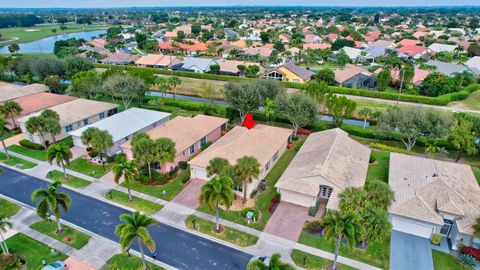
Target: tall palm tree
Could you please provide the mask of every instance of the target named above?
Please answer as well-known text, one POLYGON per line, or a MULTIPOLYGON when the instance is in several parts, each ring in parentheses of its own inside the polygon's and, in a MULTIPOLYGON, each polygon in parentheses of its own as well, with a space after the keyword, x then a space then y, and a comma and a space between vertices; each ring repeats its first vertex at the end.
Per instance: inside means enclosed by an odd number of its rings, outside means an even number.
POLYGON ((384 239, 390 235, 391 229, 392 226, 388 220, 388 214, 386 210, 379 208, 368 206, 362 219, 362 223, 364 228, 365 236, 363 243, 365 245, 369 241, 379 241, 384 239))
POLYGON ((174 98, 176 98, 177 88, 177 86, 181 84, 182 82, 182 80, 178 77, 171 77, 169 80, 171 85, 173 88, 174 94, 174 98))
POLYGON ((0 117, 0 139, 5 153, 8 161, 9 158, 10 160, 10 156, 3 137, 5 135, 6 131, 6 125, 7 123, 4 118, 0 117))
POLYGON ((268 98, 265 101, 264 106, 264 110, 267 122, 269 123, 273 120, 272 117, 272 115, 273 117, 277 106, 276 105, 275 101, 268 98))
POLYGON ((57 232, 62 232, 63 229, 60 222, 61 211, 66 212, 68 211, 71 203, 71 199, 68 194, 60 192, 56 192, 61 183, 57 181, 49 185, 46 190, 42 189, 38 189, 33 192, 31 196, 32 201, 34 202, 38 201, 37 208, 36 206, 38 216, 43 219, 46 220, 49 216, 48 212, 51 211, 55 216, 57 224, 57 232))
POLYGON ((56 136, 57 135, 61 133, 61 127, 59 121, 55 119, 50 118, 46 118, 45 120, 45 124, 44 128, 45 132, 49 133, 51 137, 53 143, 55 144, 57 143, 56 136))
POLYGON ((146 133, 139 133, 133 136, 131 143, 132 147, 133 158, 139 166, 143 166, 147 165, 149 179, 153 178, 152 177, 152 172, 151 165, 155 162, 157 157, 156 146, 153 140, 152 141, 146 133))
POLYGON ((91 146, 91 142, 94 135, 99 129, 94 127, 89 127, 83 131, 81 137, 82 142, 85 146, 89 147, 91 146))
POLYGON ((51 165, 53 160, 55 160, 57 164, 58 165, 62 167, 64 175, 64 179, 68 178, 66 171, 65 165, 69 165, 71 159, 72 159, 73 155, 70 149, 67 145, 63 143, 58 143, 60 144, 53 144, 48 147, 46 155, 47 160, 51 165))
POLYGON ((7 244, 5 241, 5 239, 3 233, 5 233, 10 229, 14 226, 13 225, 11 222, 7 221, 7 218, 3 216, 0 216, 0 241, 1 239, 0 246, 1 246, 4 253, 8 255, 9 253, 10 255, 9 250, 7 244))
POLYGON ((367 195, 363 188, 355 187, 351 187, 347 188, 341 193, 337 196, 340 198, 339 208, 344 211, 361 212, 365 209, 367 201, 367 195))
POLYGON ((247 156, 246 156, 237 160, 236 168, 236 172, 237 172, 240 179, 242 179, 243 193, 244 193, 243 200, 243 204, 245 204, 247 200, 247 181, 250 183, 254 179, 258 177, 260 172, 259 167, 261 166, 255 157, 247 156))
POLYGON ((398 93, 397 104, 399 103, 400 95, 402 91, 403 86, 405 77, 405 63, 401 60, 398 58, 394 57, 388 62, 388 66, 392 68, 390 69, 396 70, 394 69, 398 70, 400 78, 400 85, 398 93))
POLYGON ((222 175, 226 173, 228 168, 231 166, 228 160, 227 160, 223 158, 217 157, 209 161, 209 165, 206 168, 208 178, 209 177, 217 175, 217 176, 222 175))
POLYGON ((321 225, 324 229, 324 235, 327 240, 331 240, 336 239, 336 245, 334 258, 332 268, 333 270, 337 269, 337 262, 340 246, 344 240, 347 247, 352 248, 355 246, 359 238, 363 236, 363 229, 360 223, 361 218, 357 213, 349 211, 347 212, 333 210, 329 210, 323 217, 320 221, 321 225))
POLYGON ((124 177, 124 180, 127 185, 128 195, 129 201, 132 201, 132 199, 130 187, 130 183, 131 181, 135 181, 138 179, 139 173, 137 169, 136 164, 133 162, 127 161, 126 156, 124 153, 122 153, 118 155, 117 159, 118 163, 113 166, 112 170, 114 174, 114 180, 116 184, 119 184, 119 181, 122 176, 124 177))
POLYGON ((157 223, 155 219, 149 217, 138 212, 134 212, 133 214, 124 214, 120 215, 120 219, 123 223, 118 225, 115 229, 114 233, 120 235, 120 241, 121 248, 125 250, 125 249, 129 248, 134 240, 137 240, 138 245, 140 250, 143 269, 147 269, 143 247, 144 243, 148 249, 153 252, 155 249, 155 243, 148 231, 148 227, 157 223))
POLYGON ((234 198, 233 186, 233 182, 231 178, 227 176, 215 176, 205 184, 202 186, 200 194, 200 202, 206 204, 211 210, 215 209, 216 217, 216 226, 215 230, 218 232, 220 231, 219 220, 219 205, 224 205, 228 209, 232 205, 234 198))
POLYGON ((159 162, 161 166, 165 165, 167 162, 171 162, 175 159, 176 155, 175 143, 169 138, 159 138, 154 141, 155 146, 155 160, 159 162))
POLYGON ((7 101, 2 105, 0 105, 0 113, 4 115, 4 117, 10 117, 10 118, 12 122, 14 130, 15 129, 18 127, 15 120, 15 116, 17 116, 21 113, 22 109, 22 108, 17 102, 13 101, 7 101))
POLYGON ((259 260, 260 259, 249 262, 246 269, 249 270, 256 270, 260 269, 265 270, 293 270, 296 268, 288 264, 284 263, 280 260, 281 258, 280 254, 276 253, 271 256, 269 263, 269 265, 266 265, 263 261, 259 260))
POLYGON ((26 121, 25 125, 26 129, 30 134, 35 135, 33 134, 38 134, 41 136, 43 144, 44 144, 45 148, 47 147, 46 142, 44 135, 45 125, 45 120, 43 117, 37 116, 32 116, 26 121))
POLYGON ((394 192, 393 192, 388 184, 384 182, 380 181, 370 181, 365 184, 366 197, 370 205, 379 208, 386 210, 390 207, 393 201, 394 196, 394 192))
POLYGON ((107 158, 107 149, 113 146, 113 137, 109 133, 107 130, 100 130, 96 132, 95 132, 91 140, 91 144, 94 149, 99 152, 102 165, 104 172, 105 170, 105 162, 102 160, 107 158))

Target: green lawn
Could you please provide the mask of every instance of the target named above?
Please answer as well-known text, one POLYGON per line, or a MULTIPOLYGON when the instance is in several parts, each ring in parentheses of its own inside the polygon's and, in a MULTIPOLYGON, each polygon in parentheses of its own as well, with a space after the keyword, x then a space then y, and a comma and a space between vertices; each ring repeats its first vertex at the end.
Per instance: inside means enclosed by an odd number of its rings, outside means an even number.
POLYGON ((29 161, 24 160, 20 158, 14 157, 10 155, 10 159, 8 161, 6 154, 2 153, 0 153, 0 162, 2 162, 6 164, 14 167, 19 168, 23 170, 26 169, 30 169, 36 166, 37 166, 37 164, 29 161))
MULTIPOLYGON (((294 150, 295 146, 291 149, 286 151, 278 161, 266 177, 268 189, 269 190, 259 195, 255 203, 256 208, 260 210, 262 214, 262 219, 257 222, 251 222, 249 225, 246 218, 242 216, 240 211, 225 211, 220 209, 219 213, 221 218, 243 225, 251 227, 258 230, 263 230, 265 227, 267 222, 271 215, 268 210, 269 205, 271 200, 276 194, 275 184, 288 166, 296 154, 297 152, 294 150)), ((197 210, 214 215, 214 212, 204 205, 200 205, 197 210)), ((299 140, 294 143, 295 145, 299 143, 304 141, 307 137, 301 136, 299 140)))
POLYGON ((369 165, 367 175, 367 180, 365 181, 381 181, 387 183, 388 183, 389 162, 390 154, 389 152, 376 150, 372 149, 371 155, 377 160, 373 163, 369 165))
POLYGON ((68 169, 81 173, 95 178, 99 178, 103 176, 110 171, 110 170, 113 165, 111 164, 105 164, 105 170, 102 165, 96 164, 93 163, 88 160, 81 157, 80 157, 76 159, 72 161, 71 161, 69 166, 67 166, 68 169))
MULTIPOLYGON (((125 254, 118 254, 111 257, 102 268, 102 269, 107 270, 111 270, 126 269, 133 270, 142 269, 142 263, 140 258, 133 255, 130 256, 130 257, 125 254)), ((150 267, 151 270, 160 270, 165 269, 161 267, 148 262, 147 263, 150 267)))
MULTIPOLYGON (((185 186, 180 179, 178 175, 175 179, 164 185, 147 185, 137 181, 130 183, 130 187, 131 189, 148 195, 168 201, 171 201, 185 186)), ((120 185, 127 187, 125 182, 120 185)), ((185 171, 181 173, 188 173, 188 171, 185 171)))
MULTIPOLYGON (((297 266, 301 267, 308 270, 324 270, 332 264, 332 261, 331 261, 327 259, 323 258, 295 249, 291 252, 291 257, 297 266), (304 258, 305 260, 305 265, 304 262, 304 258)), ((352 270, 357 269, 346 265, 340 264, 342 270, 352 270)))
POLYGON ((105 194, 105 198, 112 201, 129 207, 142 212, 148 215, 159 211, 163 206, 159 204, 133 196, 132 197, 132 201, 128 202, 128 194, 120 191, 115 190, 111 190, 105 194))
POLYGON ((215 223, 201 218, 194 215, 189 215, 185 220, 185 225, 190 229, 192 229, 208 235, 225 241, 241 247, 251 246, 257 243, 259 237, 252 235, 224 226, 224 232, 220 234, 213 232, 213 228, 215 227, 215 223), (193 220, 195 220, 195 228, 193 228, 193 220))
POLYGON ((7 149, 20 154, 42 161, 46 161, 46 150, 39 150, 29 149, 19 145, 10 145, 12 146, 8 146, 7 149))
POLYGON ((63 172, 55 170, 54 170, 47 173, 46 178, 56 181, 60 181, 62 184, 70 186, 76 188, 82 188, 87 186, 93 183, 87 180, 83 179, 70 175, 67 174, 67 179, 64 178, 64 176, 63 172))
POLYGON ((469 268, 462 264, 453 256, 436 250, 432 250, 433 261, 434 265, 434 270, 467 270, 471 268, 469 268))
POLYGON ((8 218, 14 215, 20 210, 20 206, 16 204, 1 198, 0 199, 0 216, 6 217, 8 218))
MULTIPOLYGON (((369 243, 367 249, 363 250, 359 249, 349 249, 343 245, 341 246, 340 251, 340 255, 366 263, 384 269, 389 269, 390 242, 389 238, 382 242, 373 242, 369 243)), ((304 230, 301 234, 298 242, 306 245, 326 251, 334 253, 335 249, 335 241, 328 241, 323 237, 313 236, 306 232, 304 230)))
POLYGON ((41 221, 30 225, 30 229, 31 228, 50 237, 55 239, 68 245, 76 249, 80 249, 87 244, 91 237, 84 233, 70 227, 62 224, 63 232, 59 234, 56 233, 57 227, 56 222, 52 220, 51 222, 45 221, 41 221), (68 242, 65 239, 66 237, 70 237, 72 241, 68 242))
POLYGON ((478 110, 480 110, 480 93, 479 89, 468 96, 468 98, 462 101, 455 101, 448 104, 449 107, 464 108, 478 110))
POLYGON ((34 41, 40 39, 51 36, 69 33, 98 30, 101 29, 105 29, 109 28, 105 25, 91 25, 71 24, 67 24, 67 30, 60 30, 60 25, 37 26, 29 27, 18 27, 6 28, 2 29, 2 38, 7 39, 15 37, 19 39, 0 43, 2 45, 7 45, 13 43, 21 43, 34 41), (55 33, 50 30, 54 28, 58 29, 55 33))
POLYGON ((48 264, 58 260, 65 260, 68 256, 62 253, 57 252, 54 254, 51 253, 51 248, 44 244, 21 233, 18 233, 13 236, 7 239, 6 242, 11 252, 17 254, 21 257, 26 261, 26 266, 27 270, 37 270, 42 268, 42 260, 45 260, 48 264))

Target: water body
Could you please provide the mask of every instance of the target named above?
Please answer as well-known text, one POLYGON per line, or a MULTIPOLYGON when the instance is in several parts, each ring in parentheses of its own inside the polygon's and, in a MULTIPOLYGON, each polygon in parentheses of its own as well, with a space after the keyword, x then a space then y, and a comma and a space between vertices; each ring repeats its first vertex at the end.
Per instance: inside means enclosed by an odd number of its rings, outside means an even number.
MULTIPOLYGON (((177 94, 176 97, 177 99, 195 102, 207 103, 211 103, 211 101, 207 99, 199 97, 190 96, 182 95, 177 94)), ((352 119, 344 119, 344 123, 357 126, 365 126, 363 125, 370 126, 370 124, 367 120, 366 124, 364 121, 352 119)), ((173 98, 173 94, 167 93, 168 94, 164 94, 157 92, 147 92, 146 94, 147 96, 162 97, 173 98)), ((322 115, 318 114, 317 118, 325 121, 333 121, 332 117, 327 115, 322 115)), ((219 100, 214 100, 213 103, 217 105, 225 106, 227 105, 225 101, 219 100)))
MULTIPOLYGON (((106 33, 106 30, 96 30, 92 31, 87 31, 65 34, 60 34, 53 36, 40 39, 35 41, 23 43, 19 43, 20 49, 19 53, 52 53, 53 51, 55 42, 61 40, 66 40, 72 38, 90 40, 92 37, 101 35, 106 33)), ((10 53, 8 50, 8 45, 3 45, 5 46, 0 46, 0 53, 4 53, 6 54, 10 53)))

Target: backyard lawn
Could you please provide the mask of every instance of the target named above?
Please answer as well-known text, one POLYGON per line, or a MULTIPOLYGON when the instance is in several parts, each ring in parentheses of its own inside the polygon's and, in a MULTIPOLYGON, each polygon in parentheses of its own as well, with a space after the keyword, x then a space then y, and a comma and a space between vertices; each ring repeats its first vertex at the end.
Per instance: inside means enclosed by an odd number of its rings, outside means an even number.
POLYGON ((157 212, 164 206, 159 204, 133 196, 132 197, 132 201, 128 201, 128 194, 120 191, 115 190, 111 190, 106 192, 104 197, 109 200, 126 206, 142 212, 148 215, 157 212))
POLYGON ((66 244, 76 249, 80 249, 87 244, 91 237, 84 233, 70 227, 62 224, 63 230, 60 234, 56 233, 57 227, 56 222, 52 220, 51 222, 45 221, 41 221, 30 225, 30 228, 66 244), (71 238, 70 242, 66 241, 66 236, 71 238))
POLYGON ((20 210, 20 206, 19 206, 16 204, 1 198, 0 199, 0 216, 3 216, 8 218, 14 215, 20 210))
POLYGON ((258 241, 258 237, 253 235, 224 226, 224 232, 219 234, 212 231, 215 226, 215 223, 201 218, 194 215, 189 215, 185 220, 185 224, 187 228, 195 230, 208 235, 222 240, 233 244, 238 246, 243 247, 254 245, 258 241), (193 226, 193 220, 195 220, 195 229, 193 226))
MULTIPOLYGON (((171 201, 186 185, 182 183, 181 178, 182 174, 190 172, 188 171, 184 171, 178 175, 175 179, 164 185, 147 185, 137 181, 130 182, 130 188, 133 190, 155 197, 160 198, 167 201, 171 201)), ((125 181, 122 186, 126 187, 125 181)))
MULTIPOLYGON (((327 259, 323 258, 295 249, 291 252, 291 257, 297 266, 304 268, 308 270, 323 270, 325 269, 332 264, 332 261, 331 261, 327 259)), ((345 265, 340 264, 341 269, 344 270, 353 270, 357 268, 355 268, 345 265)))
POLYGON ((18 255, 24 260, 26 261, 26 270, 37 270, 42 268, 42 260, 45 260, 47 264, 51 263, 58 260, 64 261, 67 257, 65 254, 57 252, 54 254, 51 253, 51 248, 48 246, 21 233, 17 233, 11 237, 6 240, 6 242, 9 248, 10 252, 14 253, 18 255))
POLYGON ((14 157, 10 155, 10 159, 8 161, 6 154, 2 153, 0 153, 0 162, 2 162, 6 164, 23 170, 26 169, 30 169, 38 165, 34 163, 29 161, 24 160, 20 158, 14 157))
MULTIPOLYGON (((286 151, 271 170, 266 177, 268 189, 256 198, 255 207, 261 212, 262 219, 257 222, 251 222, 249 225, 246 218, 242 216, 240 211, 225 211, 220 208, 220 217, 227 220, 259 230, 263 230, 265 227, 267 222, 271 215, 268 210, 271 200, 276 194, 275 184, 293 159, 297 152, 294 147, 291 149, 286 151)), ((204 205, 200 205, 197 210, 214 215, 214 212, 204 205)), ((304 141, 307 137, 301 136, 298 141, 294 142, 294 146, 304 141)))
MULTIPOLYGON (((107 270, 130 269, 142 269, 142 263, 140 258, 133 255, 130 256, 130 257, 125 254, 118 254, 111 257, 102 268, 102 269, 107 270)), ((160 270, 165 269, 161 267, 153 264, 149 262, 147 262, 147 263, 151 270, 160 270)))
POLYGON ((46 161, 46 150, 39 150, 29 149, 19 145, 12 145, 7 147, 8 150, 36 159, 42 161, 46 161))
MULTIPOLYGON (((367 249, 363 250, 359 249, 348 249, 346 246, 342 245, 340 249, 340 255, 372 265, 384 269, 389 269, 390 242, 389 238, 382 242, 372 242, 368 244, 367 249)), ((323 237, 314 236, 304 231, 302 231, 298 242, 306 245, 326 251, 334 253, 335 249, 335 241, 328 241, 323 237)))
POLYGON ((436 250, 432 250, 433 261, 434 265, 434 270, 466 270, 471 269, 462 264, 453 256, 436 250))
POLYGON ((64 176, 63 172, 57 170, 53 170, 49 172, 48 172, 46 176, 46 178, 56 181, 60 181, 62 184, 70 186, 76 188, 82 188, 87 186, 91 184, 92 182, 70 175, 67 174, 67 179, 64 178, 64 176))
POLYGON ((68 169, 81 173, 95 178, 99 178, 103 176, 108 173, 113 165, 111 164, 105 164, 105 170, 102 165, 96 164, 93 163, 88 160, 81 157, 80 157, 76 159, 72 161, 71 161, 69 166, 67 166, 68 169))
POLYGON ((366 181, 381 181, 387 183, 388 183, 389 162, 390 154, 389 152, 376 150, 372 149, 371 155, 375 158, 375 162, 371 164, 369 164, 366 181))

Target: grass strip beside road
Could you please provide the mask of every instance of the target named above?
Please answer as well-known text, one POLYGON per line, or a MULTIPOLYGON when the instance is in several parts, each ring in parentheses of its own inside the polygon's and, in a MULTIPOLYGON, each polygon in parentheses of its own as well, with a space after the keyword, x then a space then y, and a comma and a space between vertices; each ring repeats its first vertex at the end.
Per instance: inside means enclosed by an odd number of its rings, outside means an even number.
POLYGON ((81 157, 80 157, 76 159, 72 161, 71 161, 69 166, 67 166, 68 169, 81 173, 95 178, 99 178, 103 176, 109 172, 113 165, 111 164, 105 164, 105 170, 102 165, 93 163, 88 160, 81 157))
POLYGON ((56 181, 60 181, 61 183, 71 187, 78 188, 82 188, 87 186, 93 183, 89 181, 84 179, 80 178, 67 174, 67 179, 64 178, 64 176, 63 172, 56 170, 54 170, 47 173, 46 178, 56 181))
POLYGON ((7 160, 7 158, 6 154, 2 153, 0 153, 0 162, 2 162, 13 167, 15 167, 23 170, 28 169, 30 169, 36 166, 37 166, 37 164, 14 156, 10 155, 10 159, 7 160))
POLYGON ((132 201, 128 201, 128 194, 120 191, 115 190, 111 190, 106 192, 104 196, 106 199, 123 205, 134 209, 149 215, 159 211, 163 208, 163 205, 152 202, 132 195, 132 201))
MULTIPOLYGON (((142 262, 140 258, 136 256, 133 255, 129 256, 126 254, 117 254, 113 256, 112 256, 101 269, 109 270, 126 269, 133 270, 142 269, 142 262)), ((149 262, 147 262, 149 269, 154 270, 162 270, 165 269, 161 267, 156 265, 149 262)))
POLYGON ((4 216, 3 217, 9 218, 14 215, 19 211, 21 207, 18 205, 7 200, 0 198, 0 216, 4 216))
MULTIPOLYGON (((291 257, 294 262, 296 266, 301 267, 308 270, 321 270, 328 269, 328 268, 333 262, 327 259, 310 254, 296 249, 294 249, 291 253, 291 257)), ((352 270, 357 269, 346 265, 340 264, 340 268, 343 270, 352 270)))
POLYGON ((46 161, 46 150, 41 150, 29 149, 19 145, 12 145, 7 147, 8 150, 15 152, 22 155, 26 156, 42 161, 46 161))
POLYGON ((41 221, 30 225, 30 228, 66 244, 76 249, 80 249, 87 244, 91 237, 84 233, 70 227, 62 224, 63 229, 63 233, 56 233, 57 227, 56 222, 52 220, 51 222, 45 221, 41 221), (70 243, 65 239, 70 236, 70 243))
POLYGON ((197 231, 233 244, 241 247, 245 247, 254 245, 258 242, 258 237, 253 235, 248 234, 244 232, 233 229, 223 225, 224 231, 221 233, 215 233, 213 230, 215 226, 215 223, 205 219, 199 217, 194 215, 189 215, 185 220, 185 225, 190 229, 197 231), (195 223, 195 229, 193 226, 193 220, 195 223))
MULTIPOLYGON (((132 181, 130 184, 130 188, 135 191, 149 195, 153 197, 159 198, 167 201, 171 201, 177 194, 181 192, 186 185, 182 183, 181 178, 185 173, 190 173, 187 171, 183 171, 173 180, 166 184, 162 185, 149 185, 143 184, 138 181, 132 181)), ((120 185, 127 187, 125 182, 120 185)))

